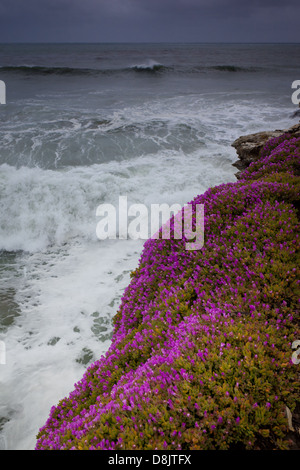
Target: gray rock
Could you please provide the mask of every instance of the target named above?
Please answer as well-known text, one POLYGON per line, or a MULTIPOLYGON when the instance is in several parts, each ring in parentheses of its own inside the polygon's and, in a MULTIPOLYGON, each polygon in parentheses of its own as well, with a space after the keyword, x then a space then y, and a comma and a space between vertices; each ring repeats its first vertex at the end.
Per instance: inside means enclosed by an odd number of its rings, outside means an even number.
POLYGON ((247 135, 240 137, 233 142, 232 145, 236 150, 239 160, 232 165, 240 171, 236 174, 237 180, 241 176, 241 172, 247 168, 250 164, 258 159, 261 150, 267 141, 272 138, 277 137, 285 133, 289 133, 296 137, 300 136, 300 122, 288 129, 271 131, 265 131, 247 135))

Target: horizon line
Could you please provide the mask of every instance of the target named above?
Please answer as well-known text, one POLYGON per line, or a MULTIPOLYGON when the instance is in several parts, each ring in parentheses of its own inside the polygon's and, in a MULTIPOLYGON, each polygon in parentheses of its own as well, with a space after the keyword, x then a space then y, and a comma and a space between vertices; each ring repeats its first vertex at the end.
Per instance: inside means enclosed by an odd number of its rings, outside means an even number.
POLYGON ((273 44, 279 45, 284 44, 299 45, 300 42, 286 41, 246 41, 0 41, 0 45, 17 44, 19 45, 24 44, 51 44, 55 45, 62 44, 95 44, 99 45, 122 44, 169 44, 174 45, 191 44, 239 44, 244 45, 273 44))

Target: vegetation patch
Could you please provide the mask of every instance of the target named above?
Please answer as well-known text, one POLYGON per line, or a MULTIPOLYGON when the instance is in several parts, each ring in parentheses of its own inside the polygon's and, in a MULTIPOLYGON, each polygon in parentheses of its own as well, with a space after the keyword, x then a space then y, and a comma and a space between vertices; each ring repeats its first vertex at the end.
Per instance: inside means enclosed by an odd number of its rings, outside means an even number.
POLYGON ((142 449, 188 450, 231 449, 289 449, 286 405, 293 413, 300 395, 299 368, 292 360, 292 343, 299 338, 299 241, 300 139, 287 135, 267 142, 258 161, 251 164, 243 173, 238 182, 220 185, 196 197, 190 204, 205 204, 205 239, 203 249, 196 251, 186 251, 184 238, 179 240, 150 239, 145 244, 137 268, 131 275, 131 281, 124 293, 114 324, 111 346, 105 355, 88 367, 82 379, 74 386, 74 390, 51 409, 49 418, 38 434, 36 449, 142 449))

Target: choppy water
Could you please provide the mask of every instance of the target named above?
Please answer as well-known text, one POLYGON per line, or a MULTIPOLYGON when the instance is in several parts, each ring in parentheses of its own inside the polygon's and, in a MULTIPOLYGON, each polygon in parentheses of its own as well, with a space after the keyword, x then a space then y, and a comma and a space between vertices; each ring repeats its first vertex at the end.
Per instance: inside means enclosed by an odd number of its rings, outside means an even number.
POLYGON ((299 61, 300 45, 78 45, 37 45, 0 45, 0 79, 6 82, 7 105, 0 105, 0 339, 6 345, 6 364, 0 364, 0 447, 7 449, 33 449, 38 428, 46 421, 51 407, 71 391, 89 363, 101 356, 109 346, 112 331, 111 320, 117 310, 123 290, 129 282, 129 274, 137 265, 144 240, 98 240, 96 236, 96 207, 103 202, 118 205, 118 196, 127 196, 129 203, 177 203, 183 205, 211 186, 235 180, 233 162, 237 159, 231 143, 240 135, 267 129, 286 128, 298 121, 291 117, 296 108, 291 101, 291 82, 300 78, 299 61))

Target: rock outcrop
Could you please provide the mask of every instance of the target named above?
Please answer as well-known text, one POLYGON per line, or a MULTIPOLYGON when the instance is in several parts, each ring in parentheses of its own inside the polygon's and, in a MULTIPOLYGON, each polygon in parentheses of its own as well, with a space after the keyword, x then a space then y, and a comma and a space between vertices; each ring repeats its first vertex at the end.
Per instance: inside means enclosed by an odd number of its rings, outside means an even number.
POLYGON ((244 170, 253 162, 259 160, 260 153, 267 141, 271 140, 270 139, 278 137, 284 134, 289 134, 293 137, 300 137, 300 122, 288 129, 271 131, 266 131, 242 136, 235 140, 232 145, 236 150, 239 160, 232 165, 240 171, 236 175, 237 179, 240 179, 241 173, 244 170))

